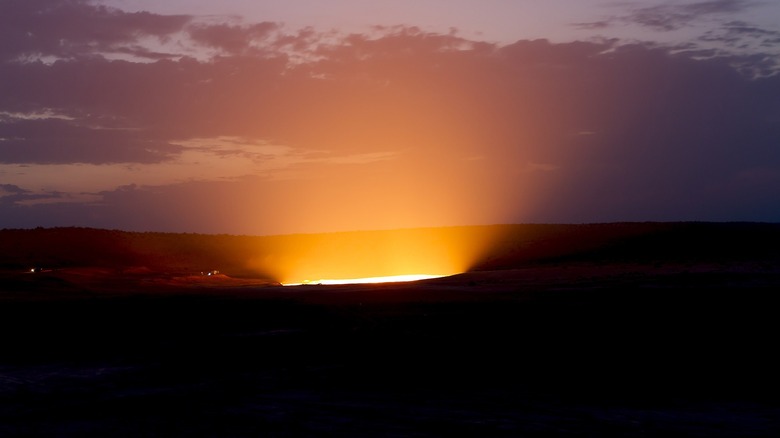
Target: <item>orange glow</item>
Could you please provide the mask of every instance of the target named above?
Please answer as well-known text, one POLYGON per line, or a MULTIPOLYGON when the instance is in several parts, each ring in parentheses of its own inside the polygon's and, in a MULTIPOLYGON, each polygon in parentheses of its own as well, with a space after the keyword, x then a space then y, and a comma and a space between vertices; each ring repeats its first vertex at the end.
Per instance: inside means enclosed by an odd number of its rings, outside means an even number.
POLYGON ((499 227, 486 226, 482 227, 452 227, 350 232, 296 235, 272 236, 263 239, 259 253, 249 264, 253 269, 262 272, 283 284, 327 284, 335 280, 357 282, 387 282, 389 277, 404 278, 398 276, 424 275, 428 278, 451 275, 467 271, 495 241, 499 227))
POLYGON ((348 279, 324 279, 313 281, 306 280, 301 283, 292 283, 284 284, 285 286, 308 285, 329 285, 352 284, 384 283, 407 282, 443 277, 443 275, 412 274, 410 275, 402 275, 375 277, 348 279))

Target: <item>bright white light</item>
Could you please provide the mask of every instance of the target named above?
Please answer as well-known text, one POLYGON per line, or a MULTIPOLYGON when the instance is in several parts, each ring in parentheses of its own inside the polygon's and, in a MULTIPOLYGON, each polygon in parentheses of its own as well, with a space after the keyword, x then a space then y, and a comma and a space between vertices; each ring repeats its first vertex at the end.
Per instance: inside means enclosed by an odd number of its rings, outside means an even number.
POLYGON ((446 275, 442 275, 411 274, 413 275, 403 275, 359 278, 351 279, 325 279, 313 281, 308 280, 300 283, 288 283, 282 285, 286 286, 309 285, 328 285, 351 284, 380 283, 407 282, 443 277, 446 275))

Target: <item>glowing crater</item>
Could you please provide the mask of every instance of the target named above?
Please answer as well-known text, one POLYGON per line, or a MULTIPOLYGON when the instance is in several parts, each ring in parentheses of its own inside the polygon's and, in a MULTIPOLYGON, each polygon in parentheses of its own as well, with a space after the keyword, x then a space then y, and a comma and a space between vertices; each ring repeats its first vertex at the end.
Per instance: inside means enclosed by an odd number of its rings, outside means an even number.
POLYGON ((400 275, 344 279, 325 279, 313 281, 308 280, 298 283, 284 283, 283 286, 312 285, 329 285, 352 284, 390 283, 399 282, 408 282, 443 277, 448 275, 410 274, 412 275, 400 275))

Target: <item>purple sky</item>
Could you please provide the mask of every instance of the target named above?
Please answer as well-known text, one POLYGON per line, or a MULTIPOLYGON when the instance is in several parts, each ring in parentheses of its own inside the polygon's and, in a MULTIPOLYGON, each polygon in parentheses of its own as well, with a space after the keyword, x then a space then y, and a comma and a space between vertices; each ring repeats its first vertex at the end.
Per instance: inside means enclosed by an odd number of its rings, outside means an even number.
POLYGON ((490 223, 703 220, 780 221, 780 25, 780 3, 736 0, 643 2, 555 1, 288 1, 0 0, 0 227, 85 226, 134 230, 244 234, 267 234, 490 223))

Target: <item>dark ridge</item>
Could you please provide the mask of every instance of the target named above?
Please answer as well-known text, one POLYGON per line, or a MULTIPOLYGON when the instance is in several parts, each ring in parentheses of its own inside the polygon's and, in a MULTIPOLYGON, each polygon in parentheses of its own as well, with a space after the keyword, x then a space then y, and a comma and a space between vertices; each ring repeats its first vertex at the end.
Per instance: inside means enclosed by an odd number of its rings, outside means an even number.
MULTIPOLYGON (((771 264, 780 260, 780 224, 740 222, 730 223, 697 222, 641 223, 567 224, 531 224, 447 227, 449 232, 477 235, 489 231, 500 237, 471 270, 490 270, 511 269, 529 265, 557 263, 661 263, 710 262, 714 263, 758 261, 771 264)), ((139 267, 166 271, 197 271, 217 269, 235 276, 263 276, 262 267, 247 267, 247 260, 263 258, 272 242, 276 244, 309 239, 315 246, 326 237, 337 240, 342 233, 274 236, 245 236, 172 233, 146 233, 84 228, 38 228, 29 230, 11 229, 0 230, 0 269, 30 269, 36 267, 51 269, 86 266, 119 269, 139 267)), ((386 239, 410 230, 377 231, 386 239)), ((424 228, 413 230, 422 236, 444 228, 424 228)))
POLYGON ((568 225, 520 225, 508 226, 506 235, 474 269, 479 270, 510 269, 530 264, 587 263, 715 263, 759 261, 765 263, 780 261, 780 224, 740 222, 735 223, 686 222, 664 223, 649 222, 645 223, 615 223, 568 225))

